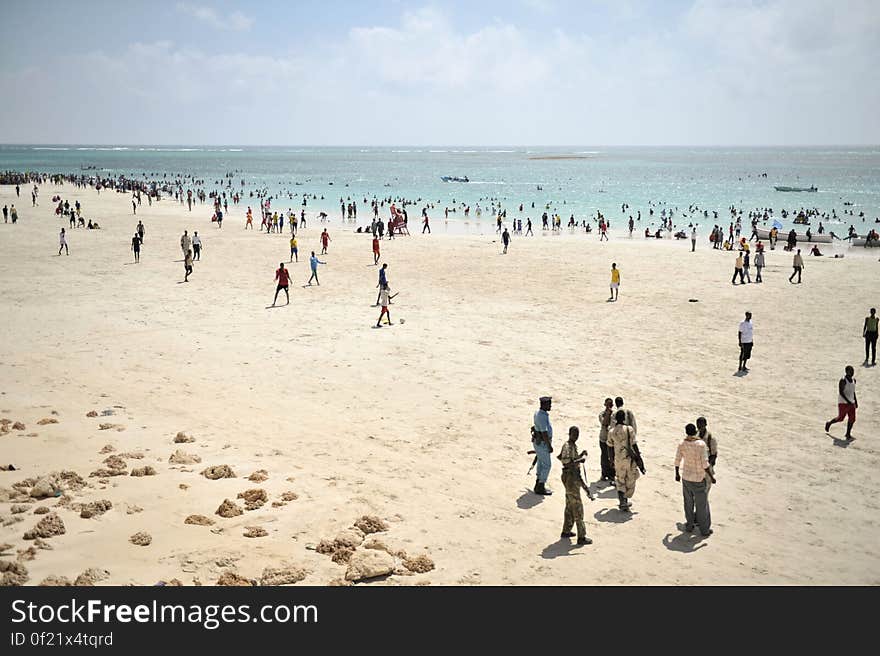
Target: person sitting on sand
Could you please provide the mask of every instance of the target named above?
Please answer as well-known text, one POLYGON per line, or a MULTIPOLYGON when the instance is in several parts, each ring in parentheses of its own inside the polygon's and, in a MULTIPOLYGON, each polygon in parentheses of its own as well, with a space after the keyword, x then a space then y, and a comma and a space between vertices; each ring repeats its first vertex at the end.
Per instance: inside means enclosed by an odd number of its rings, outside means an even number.
POLYGON ((822 256, 823 254, 819 251, 818 246, 814 245, 813 245, 811 249, 810 254, 812 256, 822 256))

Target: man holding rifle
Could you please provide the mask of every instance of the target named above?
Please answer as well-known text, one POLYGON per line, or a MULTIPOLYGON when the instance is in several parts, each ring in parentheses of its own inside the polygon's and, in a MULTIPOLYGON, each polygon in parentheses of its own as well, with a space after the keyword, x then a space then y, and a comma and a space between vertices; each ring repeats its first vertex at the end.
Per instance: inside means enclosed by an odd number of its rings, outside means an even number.
POLYGON ((581 469, 587 454, 586 450, 578 452, 576 442, 579 436, 579 429, 576 425, 569 428, 569 439, 563 446, 558 457, 563 466, 562 481, 565 488, 566 498, 563 529, 561 534, 561 538, 570 538, 576 536, 571 530, 573 525, 577 525, 577 545, 584 545, 591 544, 592 540, 586 536, 586 531, 583 516, 584 512, 580 493, 581 489, 585 490, 589 498, 593 501, 593 495, 581 475, 581 469))

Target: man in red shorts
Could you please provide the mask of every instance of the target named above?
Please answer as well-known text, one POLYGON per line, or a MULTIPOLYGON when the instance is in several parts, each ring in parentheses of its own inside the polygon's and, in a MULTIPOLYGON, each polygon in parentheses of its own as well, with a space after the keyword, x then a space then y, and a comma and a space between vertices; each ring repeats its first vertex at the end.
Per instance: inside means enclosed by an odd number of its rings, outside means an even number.
POLYGON ((851 430, 856 420, 856 410, 858 407, 858 403, 855 390, 856 380, 853 378, 855 369, 851 366, 846 366, 845 371, 845 376, 839 380, 838 411, 838 416, 835 418, 826 422, 824 431, 828 432, 832 424, 842 421, 845 417, 847 420, 847 427, 845 436, 847 440, 853 440, 851 430))
POLYGON ((287 298, 287 304, 289 304, 289 270, 287 270, 282 262, 279 269, 277 269, 275 278, 278 282, 272 306, 274 307, 276 304, 278 293, 283 289, 287 298))

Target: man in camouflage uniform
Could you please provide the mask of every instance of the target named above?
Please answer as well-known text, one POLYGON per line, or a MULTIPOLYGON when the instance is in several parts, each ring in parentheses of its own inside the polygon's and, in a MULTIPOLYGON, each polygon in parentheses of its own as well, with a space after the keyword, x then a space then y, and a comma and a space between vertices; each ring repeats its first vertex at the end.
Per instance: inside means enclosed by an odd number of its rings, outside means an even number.
POLYGON ((707 421, 705 417, 699 417, 696 421, 699 439, 703 440, 706 444, 708 448, 708 459, 710 464, 709 471, 706 477, 706 493, 708 494, 712 485, 712 478, 715 472, 714 467, 717 459, 718 449, 717 441, 708 430, 707 425, 707 421))
POLYGON ((614 478, 614 466, 607 445, 607 440, 608 430, 613 426, 613 400, 606 397, 603 410, 598 416, 600 427, 599 440, 600 444, 601 472, 601 480, 613 484, 614 478))
MULTIPOLYGON (((618 410, 615 414, 616 425, 609 431, 607 443, 608 448, 612 450, 615 472, 615 481, 619 503, 619 509, 624 512, 629 512, 632 505, 629 500, 633 497, 640 469, 641 457, 639 452, 634 428, 626 424, 628 414, 623 410, 618 410)), ((645 473, 642 465, 641 472, 645 473)))
POLYGON ((586 531, 583 516, 584 512, 580 493, 581 489, 585 490, 589 498, 593 500, 592 492, 583 480, 581 474, 580 465, 585 461, 586 451, 578 452, 576 442, 579 436, 579 428, 573 425, 569 430, 569 439, 563 446, 558 457, 563 466, 562 481, 565 488, 566 498, 563 529, 561 534, 562 538, 573 538, 575 534, 571 532, 573 525, 577 525, 577 544, 582 545, 591 544, 592 540, 586 536, 586 531))

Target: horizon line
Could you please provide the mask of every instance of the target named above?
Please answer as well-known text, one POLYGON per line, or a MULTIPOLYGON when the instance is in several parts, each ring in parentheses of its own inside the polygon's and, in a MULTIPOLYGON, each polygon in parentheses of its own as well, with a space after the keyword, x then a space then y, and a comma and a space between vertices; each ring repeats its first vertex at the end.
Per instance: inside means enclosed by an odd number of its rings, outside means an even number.
POLYGON ((83 147, 89 146, 106 147, 200 147, 283 148, 457 148, 632 148, 817 148, 821 147, 842 148, 879 148, 880 144, 822 143, 782 144, 599 144, 490 144, 486 145, 464 144, 348 144, 338 145, 316 144, 240 144, 230 143, 198 144, 176 143, 128 143, 94 142, 71 143, 57 142, 2 142, 0 147, 36 146, 83 147))

